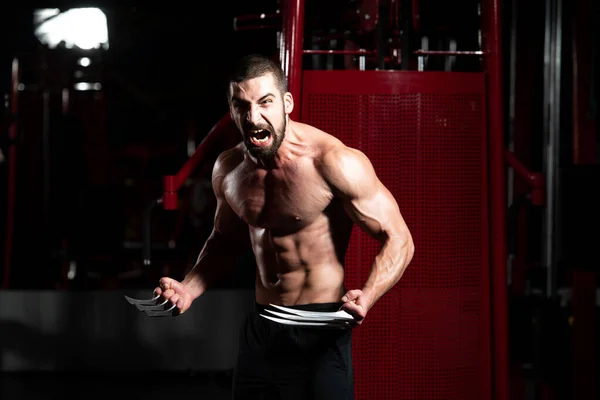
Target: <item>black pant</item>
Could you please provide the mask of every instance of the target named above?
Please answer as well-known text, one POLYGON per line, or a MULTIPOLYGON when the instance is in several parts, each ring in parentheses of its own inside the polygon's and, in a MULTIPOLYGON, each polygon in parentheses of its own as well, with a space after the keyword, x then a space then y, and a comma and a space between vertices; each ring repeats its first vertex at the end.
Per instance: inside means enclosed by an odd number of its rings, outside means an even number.
MULTIPOLYGON (((233 399, 269 399, 352 400, 354 395, 353 381, 351 329, 330 329, 284 325, 261 317, 260 313, 267 314, 264 306, 256 304, 256 309, 246 318, 240 332, 238 360, 234 372, 233 399)), ((315 311, 337 311, 342 303, 321 303, 317 304, 294 306, 299 309, 315 311)))

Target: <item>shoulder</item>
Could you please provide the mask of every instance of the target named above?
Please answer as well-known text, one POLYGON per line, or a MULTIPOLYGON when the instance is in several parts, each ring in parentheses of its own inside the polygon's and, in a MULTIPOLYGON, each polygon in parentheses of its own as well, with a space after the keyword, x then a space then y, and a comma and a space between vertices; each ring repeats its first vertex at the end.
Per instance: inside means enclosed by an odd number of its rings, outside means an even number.
POLYGON ((348 146, 333 136, 327 135, 320 144, 320 148, 319 155, 316 160, 317 167, 321 175, 328 184, 339 192, 346 193, 352 193, 367 188, 374 188, 378 180, 371 162, 363 152, 357 149, 348 146))
POLYGON ((213 175, 217 175, 226 174, 235 168, 244 161, 245 157, 245 153, 243 149, 243 145, 241 143, 231 148, 220 153, 215 162, 213 169, 213 175))
POLYGON ((337 174, 341 173, 348 174, 363 172, 369 172, 372 168, 371 162, 363 152, 355 148, 346 145, 339 139, 329 134, 324 134, 319 142, 319 153, 316 161, 322 173, 328 175, 332 173, 337 174))
POLYGON ((214 164, 212 172, 212 181, 215 192, 220 192, 223 181, 227 175, 241 164, 245 158, 245 153, 240 143, 234 147, 223 152, 218 156, 214 164))
POLYGON ((308 135, 311 139, 313 150, 313 155, 315 163, 319 169, 327 169, 333 167, 340 167, 340 164, 368 162, 368 158, 360 150, 348 146, 339 139, 333 135, 317 128, 306 124, 297 123, 308 135))

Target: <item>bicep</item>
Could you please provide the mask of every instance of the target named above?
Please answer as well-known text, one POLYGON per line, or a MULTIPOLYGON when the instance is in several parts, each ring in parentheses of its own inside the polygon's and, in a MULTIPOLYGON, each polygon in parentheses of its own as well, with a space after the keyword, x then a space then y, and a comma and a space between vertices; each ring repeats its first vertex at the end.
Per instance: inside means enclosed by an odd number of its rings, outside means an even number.
POLYGON ((368 190, 359 190, 344 199, 345 210, 351 219, 364 231, 371 236, 378 240, 383 240, 387 238, 402 235, 406 229, 406 224, 401 214, 396 200, 389 190, 379 181, 376 180, 364 185, 366 189, 371 186, 368 190))
POLYGON ((347 148, 333 155, 329 160, 329 180, 338 194, 343 200, 345 209, 350 218, 363 230, 371 236, 379 240, 389 237, 407 234, 407 228, 396 200, 393 195, 379 179, 369 159, 361 151, 347 148))

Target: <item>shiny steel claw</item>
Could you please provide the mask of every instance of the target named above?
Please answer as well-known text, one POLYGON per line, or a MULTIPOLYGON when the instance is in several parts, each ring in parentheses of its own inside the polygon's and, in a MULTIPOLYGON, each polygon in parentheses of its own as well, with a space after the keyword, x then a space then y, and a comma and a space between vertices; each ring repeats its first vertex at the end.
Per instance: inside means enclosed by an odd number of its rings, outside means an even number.
POLYGON ((126 300, 131 304, 136 306, 138 310, 143 312, 150 317, 168 317, 176 315, 176 304, 170 304, 168 300, 161 301, 160 296, 156 296, 150 299, 135 299, 125 295, 126 300))

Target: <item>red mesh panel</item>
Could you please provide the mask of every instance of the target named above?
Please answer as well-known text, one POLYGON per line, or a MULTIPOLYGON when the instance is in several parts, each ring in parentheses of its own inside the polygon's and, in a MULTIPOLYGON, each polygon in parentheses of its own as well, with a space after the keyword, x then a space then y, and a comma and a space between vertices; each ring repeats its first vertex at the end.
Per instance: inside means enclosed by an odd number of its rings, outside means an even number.
MULTIPOLYGON (((485 99, 483 74, 358 71, 305 71, 303 79, 302 120, 338 137, 348 145, 362 150, 371 160, 380 178, 395 196, 413 235, 416 247, 415 258, 398 285, 377 303, 361 326, 355 330, 354 355, 356 400, 397 399, 483 399, 491 397, 489 343, 489 290, 487 240, 485 141, 485 99)), ((376 242, 356 228, 347 257, 347 289, 361 288, 379 247, 376 242)))

